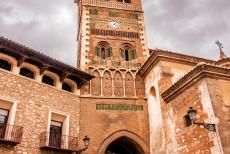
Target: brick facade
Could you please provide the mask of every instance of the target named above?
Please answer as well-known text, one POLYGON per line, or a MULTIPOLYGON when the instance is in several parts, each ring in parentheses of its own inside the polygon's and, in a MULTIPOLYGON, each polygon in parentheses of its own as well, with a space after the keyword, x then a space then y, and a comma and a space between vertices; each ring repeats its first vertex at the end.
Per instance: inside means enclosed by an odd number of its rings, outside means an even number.
POLYGON ((92 139, 91 145, 86 153, 89 154, 97 153, 100 154, 104 154, 108 145, 112 142, 117 139, 121 137, 128 137, 132 141, 144 151, 144 153, 149 153, 149 138, 148 115, 148 111, 147 107, 146 100, 142 99, 128 99, 122 98, 118 99, 106 98, 93 98, 81 97, 81 109, 80 132, 81 135, 88 134, 92 139), (96 104, 104 105, 102 104, 121 105, 143 105, 143 110, 133 110, 121 109, 117 110, 109 109, 101 110, 96 108, 96 104))

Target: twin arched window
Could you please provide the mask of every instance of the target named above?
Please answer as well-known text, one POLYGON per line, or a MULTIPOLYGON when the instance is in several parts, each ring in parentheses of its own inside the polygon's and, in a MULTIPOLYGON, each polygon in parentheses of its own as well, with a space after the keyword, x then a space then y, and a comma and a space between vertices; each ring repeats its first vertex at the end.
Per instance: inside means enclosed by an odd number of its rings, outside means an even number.
POLYGON ((136 59, 136 52, 132 45, 131 45, 127 43, 126 43, 122 45, 122 48, 120 48, 120 54, 122 58, 126 61, 130 61, 134 59, 136 59))
POLYGON ((96 47, 95 52, 96 56, 100 57, 102 59, 106 59, 112 56, 112 49, 109 44, 110 43, 104 42, 106 41, 102 41, 98 43, 96 47))
MULTIPOLYGON (((106 41, 102 41, 98 43, 95 49, 95 52, 96 56, 100 58, 101 59, 106 59, 112 56, 112 49, 109 44, 110 43, 104 42, 106 41)), ((127 43, 125 43, 125 45, 124 43, 120 49, 120 56, 126 61, 130 61, 134 59, 136 59, 137 55, 136 57, 136 51, 132 45, 127 43)))

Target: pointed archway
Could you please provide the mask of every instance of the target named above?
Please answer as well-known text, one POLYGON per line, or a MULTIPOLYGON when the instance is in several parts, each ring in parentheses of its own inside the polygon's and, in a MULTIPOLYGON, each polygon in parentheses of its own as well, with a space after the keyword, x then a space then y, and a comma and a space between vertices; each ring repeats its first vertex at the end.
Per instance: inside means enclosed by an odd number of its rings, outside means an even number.
POLYGON ((144 154, 144 152, 140 146, 133 140, 127 137, 123 136, 124 137, 121 137, 117 139, 110 144, 108 146, 106 150, 105 154, 144 154))
POLYGON ((127 130, 119 130, 107 136, 101 144, 99 149, 98 150, 98 154, 139 154, 149 154, 149 141, 147 140, 143 140, 141 137, 134 133, 127 130), (119 150, 120 148, 120 151, 117 151, 117 149, 119 150), (108 152, 111 151, 110 153, 108 152))

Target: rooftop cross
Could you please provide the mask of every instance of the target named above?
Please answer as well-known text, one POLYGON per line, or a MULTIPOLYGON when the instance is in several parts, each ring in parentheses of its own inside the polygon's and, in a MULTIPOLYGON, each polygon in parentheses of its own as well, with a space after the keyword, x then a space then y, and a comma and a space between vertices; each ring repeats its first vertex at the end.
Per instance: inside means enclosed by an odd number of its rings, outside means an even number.
POLYGON ((223 47, 224 47, 222 43, 221 42, 217 40, 216 42, 215 42, 218 47, 219 47, 220 51, 222 51, 223 47))
POLYGON ((219 47, 220 51, 220 59, 222 59, 226 58, 226 56, 222 49, 223 49, 224 46, 223 45, 220 41, 216 40, 218 41, 215 42, 218 47, 219 47))

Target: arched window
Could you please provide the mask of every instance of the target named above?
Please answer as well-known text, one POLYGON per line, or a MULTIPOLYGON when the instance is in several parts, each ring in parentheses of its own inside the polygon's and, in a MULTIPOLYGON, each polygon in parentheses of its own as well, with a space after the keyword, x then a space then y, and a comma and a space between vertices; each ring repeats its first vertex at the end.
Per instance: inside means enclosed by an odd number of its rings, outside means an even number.
POLYGON ((22 68, 21 67, 20 72, 19 74, 28 78, 34 79, 35 74, 34 76, 34 74, 35 73, 30 70, 26 68, 22 68))
POLYGON ((49 85, 54 86, 54 79, 53 79, 50 77, 46 75, 44 75, 42 79, 42 82, 49 85))
POLYGON ((110 43, 104 42, 106 41, 102 41, 98 43, 95 49, 95 55, 100 58, 102 59, 106 59, 112 56, 112 49, 109 44, 110 43))
POLYGON ((10 71, 11 71, 11 69, 12 65, 7 61, 2 59, 0 59, 0 68, 10 71))
POLYGON ((73 89, 71 85, 65 82, 63 82, 62 87, 62 89, 66 91, 71 92, 73 91, 73 89))
POLYGON ((151 87, 150 92, 150 96, 156 97, 156 91, 154 87, 151 87))
POLYGON ((136 59, 137 55, 136 57, 136 51, 133 46, 127 43, 125 43, 125 45, 124 43, 120 49, 120 54, 122 58, 126 61, 130 61, 134 59, 136 59))

